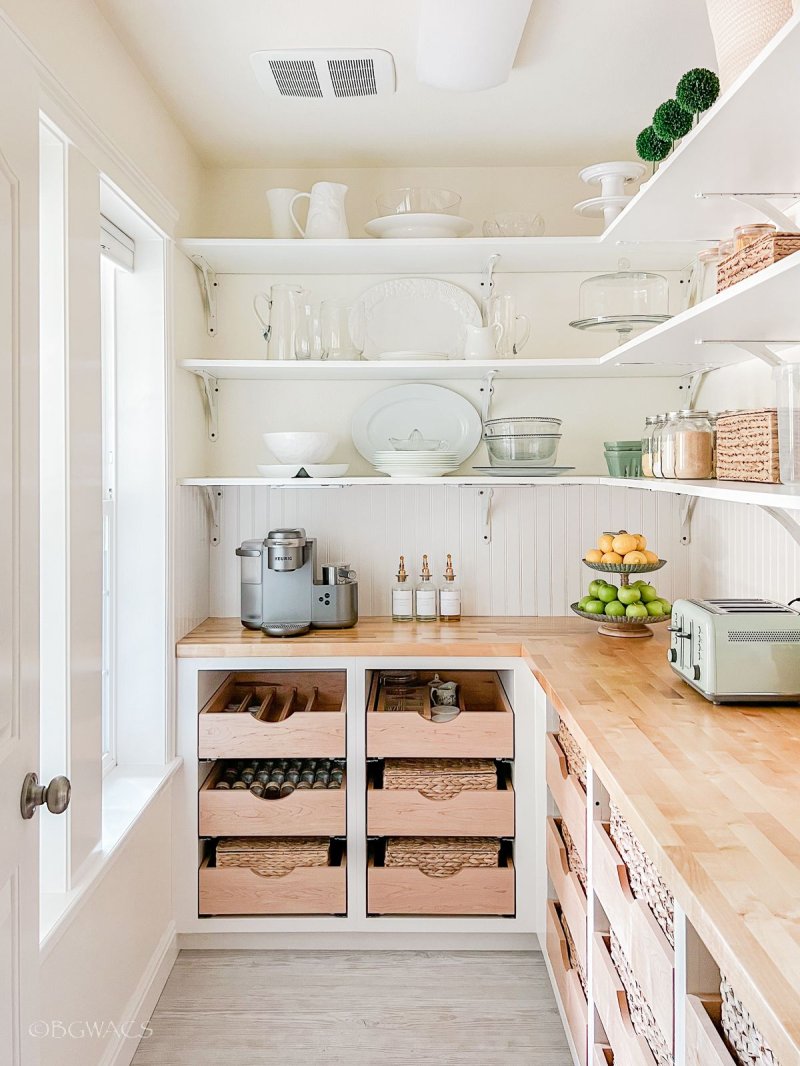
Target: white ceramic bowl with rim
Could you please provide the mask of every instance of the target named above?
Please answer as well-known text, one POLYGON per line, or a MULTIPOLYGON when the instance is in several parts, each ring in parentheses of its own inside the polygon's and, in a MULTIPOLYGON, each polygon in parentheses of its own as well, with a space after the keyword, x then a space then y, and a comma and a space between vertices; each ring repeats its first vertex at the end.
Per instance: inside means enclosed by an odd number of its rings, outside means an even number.
POLYGON ((338 440, 332 433, 321 431, 295 431, 291 432, 272 432, 263 434, 263 439, 267 447, 281 464, 326 463, 335 450, 338 440))

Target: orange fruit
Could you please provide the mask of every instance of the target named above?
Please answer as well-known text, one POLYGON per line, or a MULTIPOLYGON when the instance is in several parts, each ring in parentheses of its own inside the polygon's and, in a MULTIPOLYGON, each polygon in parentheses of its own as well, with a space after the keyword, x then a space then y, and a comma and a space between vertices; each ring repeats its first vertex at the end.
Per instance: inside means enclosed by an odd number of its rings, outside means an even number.
POLYGON ((586 552, 585 561, 591 563, 600 563, 603 558, 603 552, 598 549, 591 549, 586 552))
POLYGON ((623 556, 632 551, 638 550, 638 536, 624 533, 614 537, 612 543, 612 550, 617 553, 623 556))
POLYGON ((600 562, 607 564, 620 564, 623 560, 620 554, 612 551, 603 554, 600 562))

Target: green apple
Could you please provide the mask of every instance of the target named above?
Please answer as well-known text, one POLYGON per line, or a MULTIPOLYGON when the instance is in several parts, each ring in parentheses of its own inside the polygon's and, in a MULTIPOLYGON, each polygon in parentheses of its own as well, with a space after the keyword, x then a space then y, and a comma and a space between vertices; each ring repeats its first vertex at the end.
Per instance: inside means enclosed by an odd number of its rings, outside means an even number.
POLYGON ((664 611, 662 602, 658 599, 652 600, 646 603, 646 609, 649 616, 656 617, 663 617, 664 611))
POLYGON ((618 591, 616 587, 610 584, 604 586, 599 589, 596 598, 599 599, 606 604, 618 599, 617 593, 618 591))
POLYGON ((604 611, 605 605, 600 599, 590 599, 584 609, 586 613, 593 614, 602 614, 604 611))
POLYGON ((640 603, 631 603, 626 608, 626 616, 629 618, 645 618, 649 617, 647 607, 640 603))
POLYGON ((605 607, 605 614, 610 617, 621 617, 625 615, 626 611, 626 606, 616 599, 607 603, 605 607))
POLYGON ((603 579, 595 579, 590 584, 588 590, 589 596, 596 599, 599 589, 608 583, 603 579))
POLYGON ((659 601, 662 605, 664 614, 671 614, 672 608, 672 604, 667 600, 663 598, 660 598, 659 601))
POLYGON ((641 600, 646 604, 659 599, 658 592, 654 586, 647 584, 640 585, 641 600))
POLYGON ((618 598, 620 602, 626 605, 634 604, 641 600, 641 592, 639 588, 634 586, 621 586, 618 592, 618 598))
POLYGON ((593 597, 586 595, 578 602, 577 606, 579 610, 585 610, 587 604, 593 597))

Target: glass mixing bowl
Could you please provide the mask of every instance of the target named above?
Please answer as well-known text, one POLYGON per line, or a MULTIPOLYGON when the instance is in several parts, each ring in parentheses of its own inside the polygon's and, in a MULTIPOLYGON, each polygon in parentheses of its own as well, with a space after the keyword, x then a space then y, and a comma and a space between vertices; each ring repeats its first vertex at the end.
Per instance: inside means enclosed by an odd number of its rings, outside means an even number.
POLYGON ((376 201, 380 217, 396 214, 418 213, 457 214, 461 201, 461 196, 451 190, 423 187, 405 187, 381 194, 376 201))

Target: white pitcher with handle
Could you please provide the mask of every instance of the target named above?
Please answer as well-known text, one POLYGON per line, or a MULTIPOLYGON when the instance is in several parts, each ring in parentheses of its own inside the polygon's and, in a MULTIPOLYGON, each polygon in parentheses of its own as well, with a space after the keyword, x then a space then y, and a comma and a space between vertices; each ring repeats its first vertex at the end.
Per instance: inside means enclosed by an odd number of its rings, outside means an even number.
POLYGON ((291 188, 278 188, 267 189, 266 195, 271 221, 272 237, 279 239, 293 239, 298 237, 290 211, 290 206, 295 196, 299 195, 299 190, 291 188))
POLYGON ((345 198, 348 191, 348 185, 330 182, 317 182, 312 186, 311 193, 302 192, 295 195, 290 202, 289 209, 292 220, 299 233, 305 238, 312 239, 329 238, 349 238, 349 233, 345 207, 345 198), (309 198, 309 206, 305 230, 300 224, 294 212, 295 205, 300 198, 309 198))
POLYGON ((284 360, 295 358, 295 340, 298 318, 298 308, 308 294, 301 286, 287 284, 273 284, 268 293, 257 293, 253 301, 254 311, 262 327, 269 359, 284 360))

